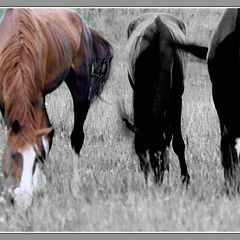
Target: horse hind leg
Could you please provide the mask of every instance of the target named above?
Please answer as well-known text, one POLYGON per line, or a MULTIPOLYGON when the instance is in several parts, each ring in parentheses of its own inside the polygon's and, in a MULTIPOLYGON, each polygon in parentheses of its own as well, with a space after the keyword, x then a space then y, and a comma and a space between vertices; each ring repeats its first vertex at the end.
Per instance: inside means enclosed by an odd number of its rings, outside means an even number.
POLYGON ((74 117, 75 115, 74 122, 74 126, 73 130, 71 134, 71 144, 76 153, 79 154, 83 144, 85 135, 83 129, 83 125, 86 118, 89 107, 90 106, 86 103, 87 104, 80 103, 76 101, 72 100, 74 101, 74 117))
POLYGON ((169 168, 170 162, 169 149, 172 138, 172 125, 171 127, 170 123, 166 129, 165 134, 166 143, 166 147, 164 155, 165 161, 164 160, 165 165, 164 163, 164 168, 167 172, 167 181, 169 184, 169 180, 170 172, 169 173, 170 166, 169 168))
POLYGON ((185 152, 184 154, 185 149, 185 145, 182 137, 180 133, 178 133, 174 136, 173 141, 173 149, 175 153, 176 153, 179 159, 181 172, 181 178, 183 183, 186 183, 186 185, 189 185, 190 181, 190 177, 188 171, 185 159, 185 152))
POLYGON ((182 137, 181 128, 181 119, 182 103, 181 98, 179 101, 175 102, 174 106, 175 108, 175 113, 173 117, 173 139, 172 144, 174 152, 175 152, 179 159, 181 172, 181 176, 182 182, 188 186, 190 183, 190 178, 187 167, 185 157, 185 145, 182 137))

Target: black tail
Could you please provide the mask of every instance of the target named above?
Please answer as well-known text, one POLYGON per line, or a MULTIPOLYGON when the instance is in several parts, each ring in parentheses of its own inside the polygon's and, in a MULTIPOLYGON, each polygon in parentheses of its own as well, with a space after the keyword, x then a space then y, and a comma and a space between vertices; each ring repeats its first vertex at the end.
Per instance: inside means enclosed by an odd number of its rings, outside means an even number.
POLYGON ((128 115, 127 116, 127 111, 125 107, 124 101, 120 102, 118 102, 118 106, 119 116, 121 116, 121 118, 125 124, 124 125, 130 130, 135 133, 136 133, 138 129, 131 123, 130 123, 129 119, 133 119, 128 115))
POLYGON ((205 60, 206 60, 207 57, 208 47, 199 46, 199 45, 192 43, 194 44, 190 43, 176 43, 175 45, 177 48, 182 50, 188 53, 190 53, 198 58, 205 60))
POLYGON ((129 129, 133 132, 136 133, 138 129, 132 124, 127 120, 129 119, 127 119, 123 117, 124 118, 122 118, 126 125, 128 129, 129 129))

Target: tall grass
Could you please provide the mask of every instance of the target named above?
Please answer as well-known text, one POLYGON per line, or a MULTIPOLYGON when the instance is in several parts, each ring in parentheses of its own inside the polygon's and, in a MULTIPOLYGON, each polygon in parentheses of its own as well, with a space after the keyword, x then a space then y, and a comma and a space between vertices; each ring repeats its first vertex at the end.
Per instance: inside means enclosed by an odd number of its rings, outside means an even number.
MULTIPOLYGON (((132 91, 127 79, 125 50, 127 25, 135 17, 146 12, 168 12, 184 20, 187 26, 187 37, 192 41, 207 45, 224 9, 212 9, 208 8, 198 9, 181 8, 169 9, 165 8, 141 9, 122 8, 116 9, 85 9, 76 9, 84 18, 88 24, 100 32, 113 45, 114 55, 110 77, 104 88, 102 95, 104 102, 97 98, 91 106, 84 126, 85 136, 84 144, 79 157, 71 149, 69 137, 73 126, 73 107, 70 94, 65 84, 47 97, 47 109, 55 130, 53 145, 45 164, 45 170, 48 181, 47 186, 35 196, 32 207, 25 211, 21 210, 1 199, 0 204, 0 231, 160 231, 240 231, 240 224, 239 195, 231 198, 223 193, 223 170, 220 163, 219 142, 220 141, 218 120, 211 96, 211 87, 206 65, 198 62, 191 57, 186 75, 183 107, 182 126, 183 135, 186 145, 186 158, 191 177, 191 184, 188 190, 183 189, 180 183, 180 169, 178 160, 175 154, 171 151, 170 173, 161 186, 155 186, 151 180, 147 186, 139 167, 139 161, 134 151, 133 144, 133 135, 124 128, 118 108, 121 103, 124 107, 127 114, 132 117, 132 91)), ((0 149, 2 155, 6 136, 6 127, 0 119, 0 132, 1 136, 0 149)), ((3 189, 3 182, 0 186, 3 189)))

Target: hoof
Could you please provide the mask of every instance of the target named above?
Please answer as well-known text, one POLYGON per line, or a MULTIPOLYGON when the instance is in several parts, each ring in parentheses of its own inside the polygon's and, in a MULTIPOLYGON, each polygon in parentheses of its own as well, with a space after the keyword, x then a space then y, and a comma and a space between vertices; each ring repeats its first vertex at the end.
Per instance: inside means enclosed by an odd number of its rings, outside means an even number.
POLYGON ((190 185, 190 178, 189 174, 185 175, 181 175, 181 179, 183 184, 187 187, 190 185))

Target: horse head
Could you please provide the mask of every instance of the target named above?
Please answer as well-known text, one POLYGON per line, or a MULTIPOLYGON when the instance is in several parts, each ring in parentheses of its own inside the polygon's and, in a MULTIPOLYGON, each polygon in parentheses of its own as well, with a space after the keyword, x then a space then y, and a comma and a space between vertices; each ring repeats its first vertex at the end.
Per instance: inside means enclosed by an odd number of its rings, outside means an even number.
POLYGON ((8 184, 9 190, 17 204, 29 205, 31 202, 33 193, 40 183, 44 180, 40 170, 40 164, 45 158, 50 148, 53 135, 53 131, 49 123, 45 108, 34 107, 31 113, 34 117, 35 121, 33 126, 28 119, 24 121, 8 119, 8 136, 2 160, 2 169, 8 184))

